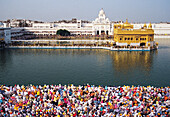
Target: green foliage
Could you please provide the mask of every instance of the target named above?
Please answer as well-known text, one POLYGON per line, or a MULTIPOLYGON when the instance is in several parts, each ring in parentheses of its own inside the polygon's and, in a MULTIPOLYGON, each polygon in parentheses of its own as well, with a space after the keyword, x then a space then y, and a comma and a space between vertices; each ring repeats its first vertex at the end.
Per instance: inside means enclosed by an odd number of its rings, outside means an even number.
POLYGON ((62 36, 69 36, 70 34, 70 32, 69 31, 64 29, 65 30, 60 29, 58 30, 57 30, 56 34, 62 36))
POLYGON ((19 27, 28 27, 28 24, 25 22, 19 22, 19 27))

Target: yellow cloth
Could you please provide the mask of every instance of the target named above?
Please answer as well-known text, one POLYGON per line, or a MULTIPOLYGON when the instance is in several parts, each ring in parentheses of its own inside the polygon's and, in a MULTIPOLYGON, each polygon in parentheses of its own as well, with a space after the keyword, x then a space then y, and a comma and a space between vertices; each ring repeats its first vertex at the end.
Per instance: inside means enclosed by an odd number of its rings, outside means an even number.
POLYGON ((40 91, 39 92, 38 90, 37 95, 40 95, 40 91))

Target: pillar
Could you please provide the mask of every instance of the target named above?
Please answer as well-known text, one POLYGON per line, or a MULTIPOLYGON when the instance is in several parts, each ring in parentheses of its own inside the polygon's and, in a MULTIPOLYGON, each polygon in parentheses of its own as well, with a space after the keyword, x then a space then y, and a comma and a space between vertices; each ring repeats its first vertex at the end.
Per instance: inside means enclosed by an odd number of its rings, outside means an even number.
POLYGON ((99 29, 99 35, 101 35, 101 29, 99 29))

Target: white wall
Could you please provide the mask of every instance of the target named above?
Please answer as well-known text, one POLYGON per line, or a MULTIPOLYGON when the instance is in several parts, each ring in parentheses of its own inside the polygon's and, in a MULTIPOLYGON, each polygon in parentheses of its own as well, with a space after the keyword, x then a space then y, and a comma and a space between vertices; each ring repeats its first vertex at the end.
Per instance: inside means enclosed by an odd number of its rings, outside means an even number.
MULTIPOLYGON (((156 24, 158 23, 154 23, 152 24, 152 28, 154 31, 154 35, 155 33, 154 38, 170 38, 170 24, 166 23, 162 23, 156 24)), ((143 27, 144 24, 142 23, 140 24, 133 24, 135 29, 139 29, 139 28, 143 27)), ((148 26, 149 24, 150 23, 145 24, 148 26)))
POLYGON ((36 28, 53 28, 54 26, 54 24, 50 23, 33 23, 33 26, 31 27, 36 28))

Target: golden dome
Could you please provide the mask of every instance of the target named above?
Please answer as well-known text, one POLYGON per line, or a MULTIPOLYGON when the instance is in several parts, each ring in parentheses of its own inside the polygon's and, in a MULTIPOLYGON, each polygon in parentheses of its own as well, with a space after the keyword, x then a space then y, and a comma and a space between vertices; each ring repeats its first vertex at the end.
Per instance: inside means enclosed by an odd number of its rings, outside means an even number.
POLYGON ((151 28, 152 28, 152 24, 150 23, 148 27, 151 28))
POLYGON ((134 26, 129 23, 128 22, 127 18, 126 21, 123 25, 122 27, 126 28, 124 29, 128 29, 131 28, 129 29, 134 28, 132 27, 134 26))
POLYGON ((143 27, 146 28, 147 28, 146 22, 143 27))

